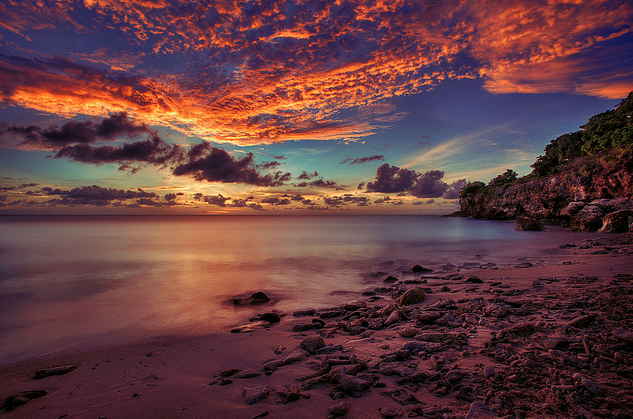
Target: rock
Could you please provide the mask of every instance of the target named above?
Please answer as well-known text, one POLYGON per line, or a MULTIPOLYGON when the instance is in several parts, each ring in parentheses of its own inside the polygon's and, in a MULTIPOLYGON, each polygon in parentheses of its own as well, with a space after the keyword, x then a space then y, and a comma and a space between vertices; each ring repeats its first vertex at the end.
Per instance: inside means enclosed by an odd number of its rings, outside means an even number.
POLYGON ((382 408, 380 409, 382 417, 386 419, 392 419, 397 417, 401 414, 400 413, 397 409, 388 407, 390 408, 382 408))
POLYGON ((461 324, 452 314, 448 313, 435 321, 436 324, 440 326, 458 327, 461 324))
POLYGON ((493 366, 485 366, 483 370, 483 374, 485 378, 490 378, 497 374, 493 366))
POLYGON ((569 344, 569 342, 566 338, 558 337, 546 337, 541 340, 541 344, 547 349, 559 349, 565 347, 569 344))
POLYGON ((302 310, 294 311, 293 314, 294 317, 309 316, 313 316, 316 314, 316 310, 314 309, 310 309, 306 310, 302 310))
POLYGON ((605 394, 604 390, 599 384, 592 380, 587 377, 583 376, 582 378, 581 376, 580 384, 595 396, 601 396, 605 394))
POLYGON ((612 331, 613 336, 618 339, 623 340, 630 343, 633 343, 633 332, 624 328, 617 328, 612 331))
POLYGON ((441 349, 441 344, 437 343, 429 342, 425 342, 411 341, 409 342, 405 342, 402 346, 403 349, 407 349, 412 353, 423 352, 427 352, 425 351, 432 352, 441 349))
POLYGON ((399 321, 399 315, 398 311, 393 311, 389 316, 384 322, 384 327, 386 327, 396 323, 399 321))
POLYGON ((588 326, 595 320, 596 316, 592 315, 585 315, 583 316, 577 317, 568 322, 567 326, 570 327, 579 328, 583 328, 588 326))
POLYGON ((471 276, 469 276, 465 281, 465 283, 481 284, 485 282, 478 277, 473 275, 471 276))
POLYGON ((327 310, 324 310, 319 313, 319 317, 322 318, 332 318, 341 316, 345 314, 345 311, 342 309, 331 309, 327 310))
POLYGON ((246 387, 243 391, 245 399, 247 404, 250 405, 254 404, 264 399, 268 396, 269 392, 269 387, 265 385, 261 386, 251 387, 250 388, 246 387))
POLYGON ((516 268, 529 268, 535 266, 531 263, 527 262, 523 262, 513 266, 516 268))
POLYGON ((571 229, 575 231, 596 231, 602 227, 603 223, 603 218, 605 215, 605 210, 600 204, 593 201, 579 211, 571 220, 571 229))
POLYGON ((416 317, 417 324, 418 323, 422 325, 425 325, 433 323, 438 319, 444 315, 444 313, 443 312, 433 311, 430 311, 426 312, 420 312, 416 317))
POLYGON ((483 310, 484 314, 488 316, 491 316, 499 318, 506 316, 508 314, 508 310, 506 305, 504 304, 497 303, 493 303, 484 307, 483 310))
POLYGON ((4 402, 0 406, 0 410, 10 411, 19 406, 24 404, 33 399, 45 396, 48 393, 44 390, 33 390, 29 391, 22 391, 11 395, 6 398, 4 402))
POLYGON ((464 376, 462 372, 457 370, 453 370, 448 372, 446 376, 446 380, 452 383, 456 383, 462 380, 463 376, 464 376))
POLYGON ((78 367, 75 365, 65 365, 63 366, 57 366, 43 369, 39 369, 35 372, 34 379, 41 379, 49 376, 58 375, 64 375, 76 369, 78 367))
POLYGON ((265 293, 261 292, 257 292, 252 294, 249 298, 233 298, 233 305, 258 305, 267 303, 271 300, 265 293))
POLYGON ((378 310, 377 315, 383 317, 381 316, 386 316, 390 314, 399 307, 397 303, 391 303, 387 305, 378 310))
POLYGON ((392 284, 398 281, 399 279, 396 277, 389 275, 384 281, 384 283, 388 284, 392 284))
POLYGON ((276 360, 272 360, 265 363, 264 362, 263 369, 266 371, 274 371, 278 368, 284 365, 285 365, 285 361, 280 359, 276 360))
POLYGON ((498 415, 488 407, 479 402, 472 403, 468 412, 464 419, 499 419, 498 415))
POLYGON ((286 365, 296 362, 302 361, 302 360, 306 358, 309 354, 308 352, 302 349, 299 349, 292 352, 285 358, 284 363, 286 365))
POLYGON ((432 272, 432 269, 425 268, 417 264, 412 267, 412 271, 416 273, 431 272, 432 272))
POLYGON ((261 375, 259 372, 253 371, 243 371, 236 373, 233 377, 233 378, 238 379, 246 379, 259 377, 261 375))
POLYGON ((269 322, 269 323, 280 322, 280 318, 281 319, 279 314, 274 312, 268 312, 261 314, 258 318, 258 320, 261 320, 269 322))
POLYGON ((451 288, 445 285, 443 286, 439 289, 439 292, 451 292, 451 288))
POLYGON ((633 211, 629 210, 619 210, 605 215, 603 219, 603 225, 598 231, 602 233, 624 233, 629 232, 633 215, 633 211))
POLYGON ((345 401, 341 401, 341 402, 334 405, 330 407, 329 412, 331 416, 335 417, 344 416, 347 410, 347 406, 345 401))
POLYGON ((419 288, 414 288, 406 291, 406 292, 396 299, 396 303, 403 305, 410 305, 419 303, 424 301, 425 297, 424 291, 419 288))
POLYGON ((535 332, 537 328, 535 324, 527 322, 521 322, 505 330, 511 334, 515 337, 526 337, 531 335, 535 332))
POLYGON ((538 219, 530 217, 524 216, 516 217, 516 229, 522 231, 541 231, 546 230, 544 226, 538 219))
POLYGON ((340 375, 339 382, 339 386, 342 391, 347 392, 361 392, 366 390, 371 386, 371 382, 366 381, 350 375, 340 375))
POLYGON ((416 328, 410 325, 407 325, 399 331, 400 336, 405 337, 413 337, 419 333, 419 329, 416 328))
POLYGON ((415 370, 407 367, 398 362, 382 362, 379 367, 380 373, 384 375, 398 375, 402 377, 405 377, 415 373, 415 370))
POLYGON ((354 300, 344 304, 344 309, 347 311, 355 311, 366 307, 366 303, 363 301, 354 300))
POLYGON ((314 354, 321 348, 325 347, 325 343, 324 339, 320 336, 314 335, 316 336, 311 336, 304 339, 300 344, 300 348, 310 353, 310 354, 314 354))

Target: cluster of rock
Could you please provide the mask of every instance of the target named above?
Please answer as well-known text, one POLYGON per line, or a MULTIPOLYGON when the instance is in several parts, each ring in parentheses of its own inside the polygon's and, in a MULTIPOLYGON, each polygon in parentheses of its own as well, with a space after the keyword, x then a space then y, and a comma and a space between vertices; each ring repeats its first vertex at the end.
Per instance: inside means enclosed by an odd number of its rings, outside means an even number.
POLYGON ((451 215, 485 219, 513 220, 521 216, 558 223, 578 231, 598 231, 616 233, 629 232, 633 218, 633 157, 628 157, 621 164, 621 169, 615 172, 597 168, 581 176, 563 173, 543 178, 537 178, 507 187, 501 187, 461 197, 459 202, 460 210, 451 215))
MULTIPOLYGON (((392 276, 385 278, 385 285, 363 294, 369 299, 320 310, 308 310, 292 313, 301 320, 292 325, 296 333, 315 333, 302 339, 298 348, 287 355, 267 361, 262 367, 263 374, 270 374, 291 364, 302 363, 311 367, 312 373, 295 377, 295 382, 281 387, 256 386, 243 388, 247 404, 257 403, 272 394, 284 403, 310 397, 310 390, 325 386, 333 402, 329 412, 330 417, 344 416, 353 400, 374 391, 402 407, 393 409, 393 402, 379 410, 382 417, 467 418, 521 418, 540 417, 563 418, 626 418, 633 410, 633 275, 619 275, 606 282, 593 277, 540 278, 527 289, 514 289, 496 281, 484 281, 473 275, 453 275, 422 277, 448 281, 455 287, 463 284, 472 297, 454 300, 443 295, 432 304, 422 305, 428 294, 452 292, 446 284, 437 288, 411 286, 392 276), (376 345, 377 357, 353 355, 351 346, 329 342, 345 336, 365 345, 376 345), (429 398, 440 402, 429 407, 429 398), (450 403, 442 403, 442 399, 455 400, 450 403)), ((213 383, 223 384, 217 377, 213 383)))

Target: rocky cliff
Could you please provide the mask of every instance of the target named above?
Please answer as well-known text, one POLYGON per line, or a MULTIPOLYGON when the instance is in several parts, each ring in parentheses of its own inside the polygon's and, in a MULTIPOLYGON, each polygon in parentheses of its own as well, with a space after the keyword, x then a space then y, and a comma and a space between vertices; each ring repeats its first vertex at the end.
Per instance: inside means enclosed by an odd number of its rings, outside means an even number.
POLYGON ((616 109, 594 117, 577 133, 566 134, 552 141, 533 165, 534 171, 525 177, 517 178, 516 173, 510 170, 490 181, 487 185, 482 182, 473 182, 466 185, 460 193, 460 210, 453 215, 487 219, 515 219, 519 217, 529 217, 558 223, 582 231, 627 232, 633 215, 633 123, 631 116, 633 108, 633 93, 616 109))

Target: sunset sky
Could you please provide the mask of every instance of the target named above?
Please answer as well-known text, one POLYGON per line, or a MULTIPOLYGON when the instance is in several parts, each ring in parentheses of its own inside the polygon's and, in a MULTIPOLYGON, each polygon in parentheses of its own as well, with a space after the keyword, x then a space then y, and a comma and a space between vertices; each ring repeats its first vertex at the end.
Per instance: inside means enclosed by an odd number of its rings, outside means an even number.
POLYGON ((339 212, 425 214, 449 213, 455 209, 457 193, 465 181, 486 181, 509 168, 524 176, 550 139, 577 129, 593 115, 615 107, 633 88, 633 3, 629 0, 385 1, 246 1, 111 0, 57 1, 2 0, 0 10, 0 213, 25 214, 194 214, 211 213, 268 214, 339 212))

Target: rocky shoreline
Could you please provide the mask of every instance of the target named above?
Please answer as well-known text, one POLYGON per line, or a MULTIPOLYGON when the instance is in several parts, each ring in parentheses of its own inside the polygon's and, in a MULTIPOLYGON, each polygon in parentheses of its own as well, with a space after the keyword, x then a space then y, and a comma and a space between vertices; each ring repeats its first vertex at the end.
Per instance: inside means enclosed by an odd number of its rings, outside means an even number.
POLYGON ((261 294, 258 299, 262 312, 246 325, 236 327, 228 334, 175 342, 149 343, 141 347, 115 348, 83 355, 71 354, 57 359, 32 361, 0 369, 7 382, 0 417, 70 417, 103 418, 132 417, 180 417, 278 418, 303 417, 385 418, 406 417, 438 418, 628 418, 633 410, 633 253, 630 234, 561 246, 565 253, 554 266, 520 262, 508 268, 482 261, 448 265, 429 273, 418 264, 405 269, 385 261, 373 275, 376 283, 355 300, 339 306, 286 313, 266 310, 261 294))

